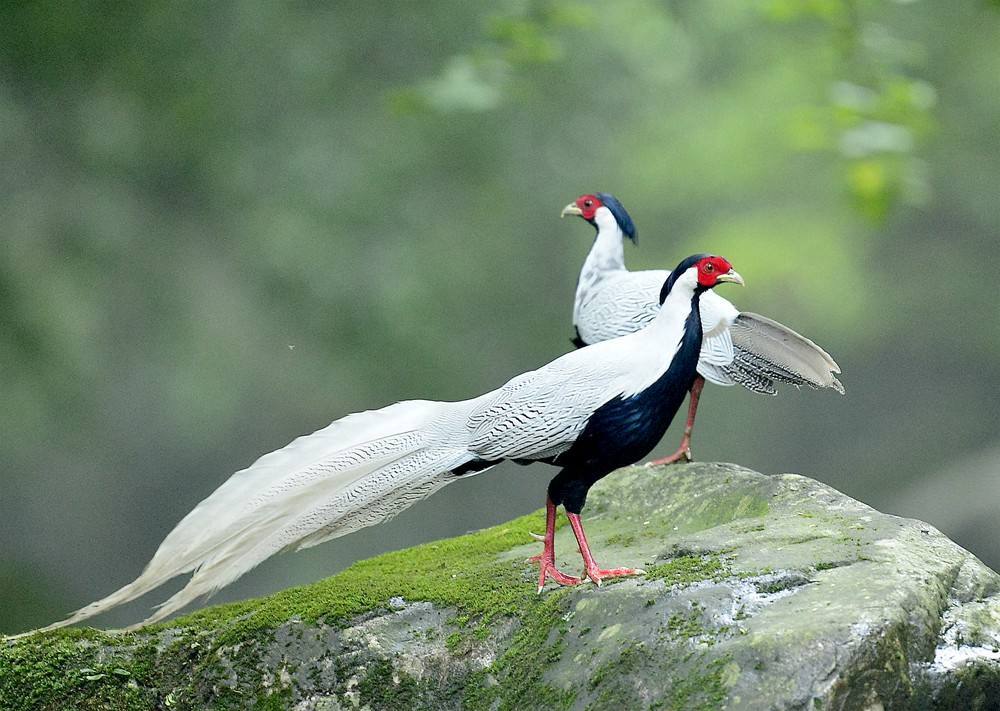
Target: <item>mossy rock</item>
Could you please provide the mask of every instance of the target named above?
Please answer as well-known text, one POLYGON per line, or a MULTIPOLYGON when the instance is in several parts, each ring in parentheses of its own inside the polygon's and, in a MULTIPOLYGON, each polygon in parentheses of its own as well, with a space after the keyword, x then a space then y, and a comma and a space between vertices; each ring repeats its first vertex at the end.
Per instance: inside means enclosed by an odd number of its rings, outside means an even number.
MULTIPOLYGON (((997 708, 1000 704, 1000 577, 928 525, 879 513, 813 480, 795 475, 767 476, 732 465, 693 464, 669 468, 634 467, 616 473, 595 486, 585 513, 590 540, 601 563, 644 567, 644 577, 535 593, 536 572, 525 559, 540 547, 528 534, 544 527, 541 512, 483 531, 372 558, 318 583, 243 603, 213 607, 133 633, 69 630, 0 643, 0 709, 275 709, 620 708, 709 709, 997 708)), ((572 535, 562 528, 556 537, 560 566, 571 572, 580 566, 572 535)))

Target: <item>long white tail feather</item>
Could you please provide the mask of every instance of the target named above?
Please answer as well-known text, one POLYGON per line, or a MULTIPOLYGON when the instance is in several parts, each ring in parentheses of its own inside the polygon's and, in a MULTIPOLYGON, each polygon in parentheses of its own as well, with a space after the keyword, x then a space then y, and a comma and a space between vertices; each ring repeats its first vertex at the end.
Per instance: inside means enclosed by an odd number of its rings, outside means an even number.
POLYGON ((141 596, 174 577, 194 571, 186 586, 167 600, 141 625, 162 620, 196 599, 224 587, 272 555, 284 550, 308 547, 388 519, 456 478, 450 471, 475 458, 462 446, 468 434, 460 425, 475 400, 459 402, 407 401, 378 410, 349 415, 314 433, 298 438, 284 448, 262 456, 248 468, 235 473, 180 521, 161 544, 141 575, 135 581, 42 630, 56 629, 88 619, 141 596))
POLYGON ((283 448, 262 456, 248 467, 235 473, 182 519, 161 544, 146 570, 154 569, 167 560, 172 568, 183 560, 190 565, 184 572, 189 572, 208 552, 203 548, 225 538, 226 529, 242 523, 244 513, 253 511, 309 478, 330 474, 334 485, 346 478, 346 484, 365 473, 352 470, 351 464, 365 465, 365 454, 369 460, 383 451, 366 446, 382 439, 392 439, 392 445, 403 435, 425 426, 436 417, 443 403, 424 401, 407 401, 376 410, 348 415, 313 433, 297 438, 283 448), (359 455, 352 454, 356 447, 359 455))
POLYGON ((236 539, 233 546, 220 550, 195 572, 184 588, 157 607, 157 611, 134 628, 162 620, 200 597, 211 594, 230 583, 271 556, 286 550, 309 547, 371 525, 383 522, 455 479, 449 470, 469 460, 467 452, 458 457, 454 451, 438 450, 438 456, 426 457, 427 450, 419 450, 363 478, 352 487, 338 494, 334 500, 305 511, 299 516, 286 516, 278 528, 265 537, 260 535, 236 539), (398 481, 397 475, 405 470, 406 478, 391 489, 383 488, 391 481, 398 481))
POLYGON ((737 361, 745 354, 751 359, 743 364, 750 371, 778 381, 818 388, 832 388, 843 395, 844 387, 835 376, 841 372, 839 366, 829 354, 814 342, 790 328, 771 319, 749 312, 742 312, 731 328, 733 342, 737 350, 737 361))
MULTIPOLYGON (((355 507, 313 533, 297 541, 294 550, 300 550, 318 545, 330 540, 353 532, 365 527, 389 520, 413 504, 429 496, 445 485, 454 481, 455 477, 450 471, 468 460, 468 456, 463 452, 457 459, 454 453, 449 453, 450 463, 446 460, 436 463, 433 468, 424 469, 427 473, 422 477, 411 479, 407 486, 401 486, 384 494, 378 500, 366 504, 361 508, 355 507)), ((463 479, 482 473, 492 466, 473 473, 464 474, 463 479)))

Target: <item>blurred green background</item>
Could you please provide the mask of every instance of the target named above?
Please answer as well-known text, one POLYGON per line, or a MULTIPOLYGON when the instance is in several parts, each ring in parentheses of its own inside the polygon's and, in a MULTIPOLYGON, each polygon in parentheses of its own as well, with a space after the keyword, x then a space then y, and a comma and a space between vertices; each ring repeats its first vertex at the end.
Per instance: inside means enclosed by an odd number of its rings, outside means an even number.
MULTIPOLYGON (((814 476, 880 509, 930 521, 996 568, 1000 566, 1000 412, 1000 242, 1000 6, 983 0, 941 3, 863 0, 677 0, 370 3, 314 2, 119 3, 48 1, 0 4, 0 632, 14 632, 53 620, 133 579, 173 525, 234 470, 343 414, 408 398, 459 399, 479 394, 568 350, 575 277, 592 240, 589 225, 557 218, 562 207, 585 191, 613 191, 640 226, 640 246, 626 251, 631 268, 668 268, 695 250, 726 254, 749 282, 725 293, 742 307, 777 318, 820 342, 840 361, 848 394, 791 390, 771 399, 736 389, 707 388, 694 441, 696 457, 814 476)), ((271 560, 215 598, 225 600, 268 592, 329 575, 359 557, 492 524, 540 507, 552 468, 507 466, 448 488, 389 523, 312 550, 271 560)), ((96 621, 105 626, 137 621, 167 590, 96 621)), ((675 427, 658 452, 671 452, 679 437, 675 427)))

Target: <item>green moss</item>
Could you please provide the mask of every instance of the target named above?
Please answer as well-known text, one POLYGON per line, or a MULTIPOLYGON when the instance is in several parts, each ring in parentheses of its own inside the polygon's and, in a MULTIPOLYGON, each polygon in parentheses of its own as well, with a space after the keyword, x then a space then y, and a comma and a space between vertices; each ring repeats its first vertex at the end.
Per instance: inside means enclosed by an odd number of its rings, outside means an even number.
POLYGON ((676 638, 688 639, 705 635, 707 631, 702 622, 700 615, 694 614, 685 614, 675 613, 668 618, 666 626, 670 634, 676 638))
POLYGON ((41 710, 71 708, 89 710, 145 708, 152 706, 153 695, 134 680, 148 673, 149 644, 137 646, 133 635, 126 635, 112 640, 109 646, 103 635, 91 630, 69 630, 51 636, 47 644, 40 645, 24 642, 0 648, 0 707, 6 710, 33 709, 41 710), (94 651, 105 646, 128 652, 123 658, 105 661, 98 658, 94 651))
POLYGON ((646 570, 646 578, 655 580, 660 579, 665 581, 667 585, 682 584, 688 584, 701 581, 722 579, 730 573, 728 567, 718 556, 710 555, 703 556, 683 555, 672 559, 664 564, 652 566, 646 570))
POLYGON ((413 709, 423 706, 420 702, 421 693, 418 683, 408 675, 395 672, 389 660, 384 660, 373 665, 358 685, 358 690, 361 704, 374 709, 413 709))
POLYGON ((622 649, 620 653, 600 666, 592 675, 589 684, 590 690, 594 690, 610 679, 634 671, 639 658, 638 645, 630 645, 622 649))
POLYGON ((446 648, 450 651, 454 652, 460 646, 463 641, 463 635, 459 632, 454 632, 447 637, 445 641, 446 648))
POLYGON ((587 688, 593 695, 589 708, 651 708, 681 711, 707 711, 722 708, 730 685, 738 673, 729 653, 712 659, 704 652, 695 651, 683 654, 654 655, 640 642, 626 644, 593 672, 587 688), (668 677, 667 694, 650 704, 643 690, 648 679, 668 677))
POLYGON ((473 633, 473 637, 478 641, 484 641, 490 637, 491 631, 490 627, 486 624, 480 624, 473 633))
POLYGON ((837 568, 845 565, 845 561, 831 561, 827 562, 817 562, 813 567, 816 572, 837 568))
POLYGON ((632 534, 616 533, 608 537, 606 540, 607 545, 612 546, 631 547, 636 541, 636 536, 632 534))
POLYGON ((529 531, 539 529, 539 512, 490 529, 383 555, 356 563, 337 575, 315 584, 290 589, 266 598, 204 609, 170 623, 170 627, 185 626, 206 629, 226 628, 234 642, 257 629, 272 629, 294 617, 306 622, 346 620, 363 613, 386 608, 391 597, 400 597, 409 602, 424 601, 460 610, 467 617, 478 616, 488 620, 496 616, 517 614, 535 593, 524 581, 524 565, 496 561, 497 554, 532 541, 529 531))
MULTIPOLYGON (((541 512, 489 530, 364 561, 327 580, 259 600, 207 609, 137 634, 110 635, 91 630, 69 630, 0 645, 0 709, 252 709, 289 708, 305 698, 327 697, 334 705, 382 708, 459 708, 478 709, 646 707, 693 709, 720 708, 728 693, 748 693, 742 665, 753 683, 780 672, 773 649, 797 649, 803 629, 811 641, 813 619, 802 613, 782 622, 780 639, 766 639, 752 609, 737 608, 732 626, 721 625, 717 596, 749 589, 738 581, 749 578, 759 592, 774 592, 810 582, 803 595, 782 597, 768 613, 794 609, 806 597, 821 599, 823 586, 842 577, 815 572, 864 560, 863 551, 883 562, 887 553, 871 547, 873 526, 851 529, 852 518, 817 510, 815 517, 795 515, 816 505, 808 491, 781 489, 784 481, 702 465, 663 471, 664 483, 647 469, 622 472, 623 483, 602 493, 604 516, 592 516, 592 538, 629 551, 627 564, 647 567, 646 580, 629 579, 610 589, 587 585, 535 594, 535 572, 525 563, 531 531, 543 528, 541 512), (704 581, 726 581, 705 591, 686 587, 704 581), (500 655, 486 669, 479 662, 488 653, 500 655), (433 612, 409 605, 418 600, 434 604, 433 612), (420 673, 400 673, 414 658, 420 673), (403 660, 395 655, 403 649, 421 655, 403 660), (351 634, 337 635, 337 627, 353 627, 351 634), (764 577, 770 564, 782 574, 764 577), (754 518, 772 506, 769 519, 754 518), (720 486, 722 477, 738 484, 720 486), (756 535, 767 524, 768 537, 756 535)), ((923 626, 911 640, 896 630, 831 692, 830 701, 866 699, 872 687, 884 699, 933 698, 940 686, 921 677, 927 689, 908 686, 914 651, 930 649, 923 626)), ((924 596, 930 599, 926 621, 932 623, 958 567, 952 566, 924 596)), ((994 681, 969 674, 952 692, 966 702, 994 681)), ((815 605, 822 624, 837 612, 815 605)), ((572 554, 572 538, 565 532, 562 553, 572 554)), ((762 685, 761 694, 781 694, 776 684, 762 685)))
MULTIPOLYGON (((270 704, 275 691, 264 687, 258 667, 263 649, 274 629, 294 618, 309 622, 344 623, 361 614, 388 608, 390 598, 400 597, 409 602, 422 601, 457 610, 466 623, 475 617, 481 627, 502 616, 526 618, 553 603, 559 594, 536 595, 522 562, 497 560, 498 554, 533 541, 529 533, 544 525, 541 511, 508 523, 468 535, 415 547, 356 563, 339 574, 313 585, 293 588, 265 598, 207 608, 166 623, 145 628, 141 634, 111 635, 94 630, 65 629, 0 646, 0 707, 6 711, 67 708, 124 709, 166 706, 168 697, 178 706, 193 705, 204 689, 191 687, 197 676, 203 688, 207 680, 225 680, 235 668, 239 686, 228 700, 225 684, 216 689, 213 701, 221 707, 246 708, 248 696, 270 704), (169 628, 179 635, 172 643, 158 649, 157 634, 169 628), (229 649, 223 663, 218 651, 229 649)), ((507 661, 507 671, 514 673, 517 659, 507 661)))
POLYGON ((538 602, 530 607, 522 618, 522 624, 508 649, 487 671, 499 683, 486 686, 481 676, 476 684, 469 684, 463 704, 467 709, 484 709, 488 708, 511 709, 547 706, 554 709, 567 708, 573 703, 573 693, 553 688, 542 680, 543 671, 561 656, 564 645, 565 628, 561 619, 566 611, 567 589, 558 589, 538 598, 538 602))
POLYGON ((694 665, 688 673, 674 678, 674 682, 670 687, 670 694, 668 698, 653 705, 652 708, 667 709, 674 711, 708 711, 721 708, 727 696, 727 677, 732 675, 729 667, 733 664, 731 655, 725 655, 702 664, 694 665))

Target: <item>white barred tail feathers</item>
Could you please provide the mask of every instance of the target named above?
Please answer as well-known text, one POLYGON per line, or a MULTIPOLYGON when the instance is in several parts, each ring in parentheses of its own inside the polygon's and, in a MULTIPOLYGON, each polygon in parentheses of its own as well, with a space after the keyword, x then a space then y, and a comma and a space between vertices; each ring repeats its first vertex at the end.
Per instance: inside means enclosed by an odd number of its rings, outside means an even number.
POLYGON ((838 365, 830 355, 817 344, 788 327, 760 315, 743 311, 730 327, 735 354, 732 364, 724 369, 731 380, 757 392, 776 394, 775 381, 813 388, 831 388, 843 395, 844 387, 835 375, 841 372, 838 365))
POLYGON ((224 587, 277 552, 308 547, 388 519, 455 479, 452 470, 472 460, 460 433, 472 401, 458 402, 407 401, 376 410, 350 415, 257 460, 249 467, 234 474, 181 520, 161 544, 140 577, 107 597, 85 606, 66 619, 43 628, 49 630, 83 621, 141 596, 178 575, 194 572, 186 586, 163 604, 137 627, 163 619, 196 599, 224 587))

